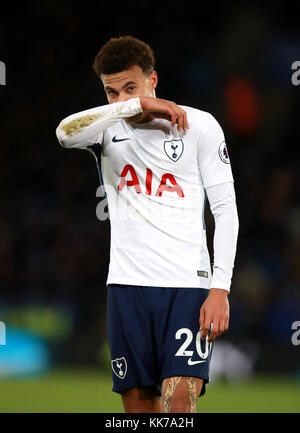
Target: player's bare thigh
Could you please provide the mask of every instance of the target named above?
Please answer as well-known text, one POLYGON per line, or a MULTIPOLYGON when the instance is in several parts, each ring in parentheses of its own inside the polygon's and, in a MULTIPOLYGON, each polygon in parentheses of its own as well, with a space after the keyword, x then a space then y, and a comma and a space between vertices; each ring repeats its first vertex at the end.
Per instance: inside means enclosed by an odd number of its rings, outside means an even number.
POLYGON ((124 408, 126 413, 162 413, 161 402, 161 397, 156 394, 150 387, 134 387, 122 393, 122 400, 124 408))
POLYGON ((159 413, 163 412, 168 413, 195 413, 197 400, 200 394, 201 389, 203 385, 203 380, 199 378, 178 376, 164 379, 162 385, 162 397, 157 396, 150 387, 138 387, 132 388, 122 393, 122 401, 126 413, 159 413))
POLYGON ((200 394, 201 389, 203 385, 203 379, 191 377, 174 376, 174 377, 164 379, 162 386, 162 411, 165 413, 196 413, 196 406, 197 400, 200 394))

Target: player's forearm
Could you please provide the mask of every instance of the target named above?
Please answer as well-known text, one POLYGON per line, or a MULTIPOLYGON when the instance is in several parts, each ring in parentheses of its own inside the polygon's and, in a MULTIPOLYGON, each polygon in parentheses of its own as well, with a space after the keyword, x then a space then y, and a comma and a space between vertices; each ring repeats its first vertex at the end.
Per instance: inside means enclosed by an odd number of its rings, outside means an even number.
POLYGON ((225 290, 229 292, 230 289, 236 251, 239 223, 235 198, 233 183, 229 182, 228 183, 214 186, 207 189, 208 198, 210 203, 211 210, 214 216, 215 222, 215 228, 213 245, 214 251, 214 260, 213 273, 211 287, 225 290))
POLYGON ((229 292, 230 290, 235 258, 238 229, 239 224, 238 219, 237 212, 233 212, 227 214, 221 215, 215 218, 216 226, 215 225, 214 244, 214 258, 213 273, 211 285, 212 288, 217 288, 225 290, 229 292), (222 231, 224 227, 227 227, 226 232, 222 231))
POLYGON ((123 118, 134 116, 142 112, 142 110, 139 97, 124 101, 97 107, 80 112, 69 116, 62 120, 56 130, 56 134, 59 141, 62 146, 68 148, 77 148, 84 147, 84 143, 88 140, 98 135, 114 123, 123 118))

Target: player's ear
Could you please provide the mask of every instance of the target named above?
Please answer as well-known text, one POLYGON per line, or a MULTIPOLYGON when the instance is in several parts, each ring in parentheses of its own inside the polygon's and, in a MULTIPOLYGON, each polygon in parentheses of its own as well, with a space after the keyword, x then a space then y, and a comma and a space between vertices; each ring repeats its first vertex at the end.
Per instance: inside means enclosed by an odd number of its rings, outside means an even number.
POLYGON ((157 86, 158 80, 157 72, 156 71, 152 71, 150 75, 150 81, 152 90, 156 91, 155 90, 156 86, 157 86))

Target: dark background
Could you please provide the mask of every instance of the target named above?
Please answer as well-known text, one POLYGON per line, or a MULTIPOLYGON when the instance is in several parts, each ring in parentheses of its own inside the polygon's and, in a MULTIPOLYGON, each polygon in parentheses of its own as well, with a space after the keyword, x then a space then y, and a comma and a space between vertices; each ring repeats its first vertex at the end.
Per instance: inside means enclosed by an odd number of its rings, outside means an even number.
MULTIPOLYGON (((58 123, 69 114, 107 103, 101 84, 91 67, 95 56, 103 43, 112 36, 131 34, 150 44, 156 55, 156 68, 159 78, 157 96, 213 113, 223 128, 233 169, 240 223, 239 239, 230 299, 231 309, 231 327, 225 338, 242 347, 245 342, 253 342, 258 349, 255 367, 257 371, 299 372, 299 347, 291 343, 292 323, 300 319, 300 290, 299 123, 299 87, 292 84, 292 63, 300 60, 300 40, 299 17, 294 4, 278 5, 237 2, 132 3, 39 1, 6 4, 0 15, 0 60, 6 63, 6 86, 0 86, 0 170, 1 174, 0 253, 0 318, 6 325, 29 330, 45 338, 49 344, 55 364, 100 364, 99 352, 106 339, 105 318, 106 279, 109 260, 109 222, 99 222, 96 217, 98 176, 94 159, 88 152, 63 150, 59 145, 55 133, 58 123)), ((213 228, 212 215, 207 211, 209 242, 211 247, 213 228)))

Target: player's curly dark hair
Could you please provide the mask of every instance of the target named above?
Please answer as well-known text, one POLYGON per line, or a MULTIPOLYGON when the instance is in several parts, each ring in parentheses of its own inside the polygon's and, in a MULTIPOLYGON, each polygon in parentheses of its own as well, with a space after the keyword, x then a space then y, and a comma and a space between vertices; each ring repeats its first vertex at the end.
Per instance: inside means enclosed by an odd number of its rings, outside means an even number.
POLYGON ((145 74, 149 74, 153 71, 155 64, 154 52, 148 44, 132 36, 122 36, 117 38, 112 38, 105 43, 96 56, 93 65, 93 69, 100 78, 100 74, 112 74, 121 72, 135 65, 139 66, 145 74))

